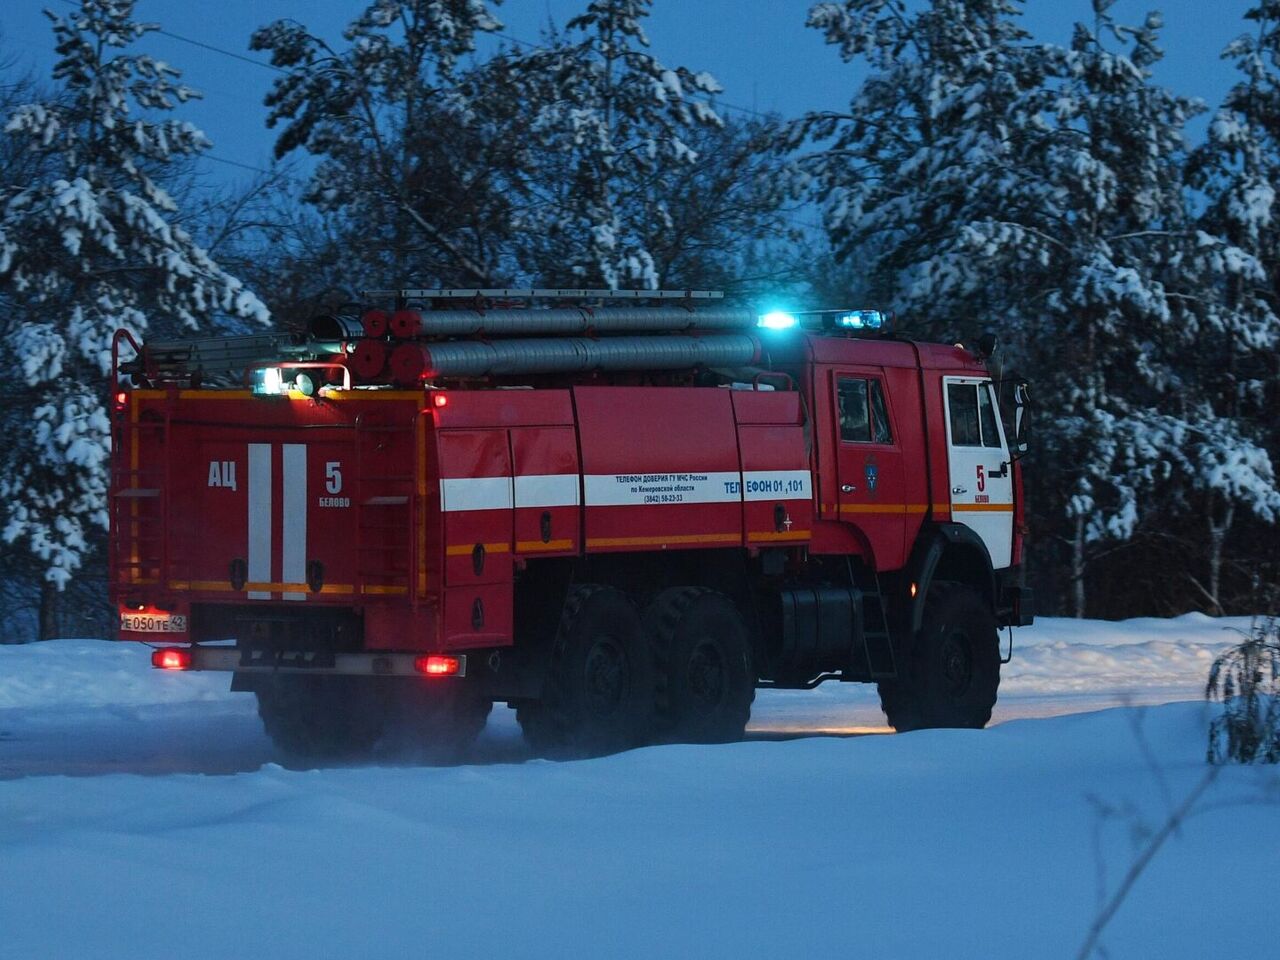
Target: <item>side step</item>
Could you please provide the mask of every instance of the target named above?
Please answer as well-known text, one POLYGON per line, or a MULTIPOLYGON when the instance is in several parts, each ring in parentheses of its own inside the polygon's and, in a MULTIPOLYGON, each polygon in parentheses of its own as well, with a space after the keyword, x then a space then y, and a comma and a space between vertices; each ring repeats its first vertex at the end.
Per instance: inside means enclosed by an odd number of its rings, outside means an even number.
POLYGON ((858 617, 867 671, 863 676, 869 675, 872 680, 889 679, 895 677, 897 673, 890 632, 882 593, 860 592, 861 606, 858 617))

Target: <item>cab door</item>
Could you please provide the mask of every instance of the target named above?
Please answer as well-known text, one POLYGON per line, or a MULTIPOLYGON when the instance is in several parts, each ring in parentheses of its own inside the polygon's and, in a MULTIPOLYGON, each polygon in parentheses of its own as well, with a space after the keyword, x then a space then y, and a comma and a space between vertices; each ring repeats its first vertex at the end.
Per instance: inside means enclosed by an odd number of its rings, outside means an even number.
POLYGON ((833 372, 832 391, 837 454, 838 506, 841 520, 858 528, 870 544, 875 568, 880 571, 900 568, 904 561, 906 516, 904 464, 883 371, 880 367, 842 368, 833 372))
POLYGON ((954 521, 966 525, 980 537, 988 549, 993 567, 997 569, 1010 566, 1013 534, 1013 487, 1009 453, 991 382, 981 378, 947 377, 942 380, 946 411, 951 509, 954 521))

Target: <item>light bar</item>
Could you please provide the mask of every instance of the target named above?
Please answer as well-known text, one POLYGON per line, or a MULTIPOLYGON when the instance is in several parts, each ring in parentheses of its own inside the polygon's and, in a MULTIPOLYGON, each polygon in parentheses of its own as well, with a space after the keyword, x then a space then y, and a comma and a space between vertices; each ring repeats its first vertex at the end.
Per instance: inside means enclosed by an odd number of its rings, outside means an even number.
POLYGON ((758 327, 769 330, 780 330, 791 329, 799 326, 799 321, 796 315, 782 311, 772 311, 760 316, 757 323, 758 327))
POLYGON ((836 326, 846 329, 863 330, 880 330, 884 325, 884 316, 880 311, 872 310, 857 310, 841 314, 835 319, 836 326))

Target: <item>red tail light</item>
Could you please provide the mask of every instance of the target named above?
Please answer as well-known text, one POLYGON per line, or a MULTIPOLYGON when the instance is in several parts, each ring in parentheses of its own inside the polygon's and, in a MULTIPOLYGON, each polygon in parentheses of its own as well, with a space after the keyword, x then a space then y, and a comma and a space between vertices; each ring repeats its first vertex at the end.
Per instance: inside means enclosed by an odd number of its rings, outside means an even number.
POLYGON ((414 662, 415 670, 429 676, 454 676, 459 675, 461 668, 461 661, 459 657, 439 655, 430 655, 416 658, 414 662))
POLYGON ((187 670, 191 668, 192 658, 190 650, 180 648, 165 648, 154 650, 151 657, 152 667, 168 670, 187 670))

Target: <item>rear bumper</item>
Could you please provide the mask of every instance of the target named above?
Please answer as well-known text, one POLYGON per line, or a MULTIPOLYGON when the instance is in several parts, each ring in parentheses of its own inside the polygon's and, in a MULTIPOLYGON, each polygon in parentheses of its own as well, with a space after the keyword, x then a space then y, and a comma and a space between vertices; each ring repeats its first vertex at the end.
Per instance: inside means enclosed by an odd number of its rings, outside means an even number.
MULTIPOLYGON (((414 666, 422 654, 397 652, 363 653, 334 653, 291 651, 244 650, 233 647, 196 647, 182 648, 190 654, 190 665, 182 669, 193 671, 216 671, 252 674, 274 674, 283 673, 321 675, 385 676, 423 677, 423 673, 414 666)), ((462 677, 466 676, 467 656, 460 654, 450 654, 459 662, 458 671, 449 677, 462 677)))

